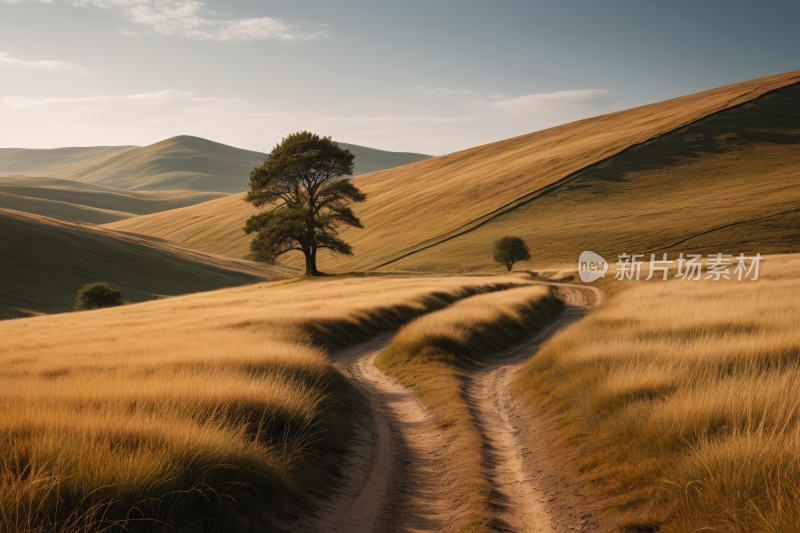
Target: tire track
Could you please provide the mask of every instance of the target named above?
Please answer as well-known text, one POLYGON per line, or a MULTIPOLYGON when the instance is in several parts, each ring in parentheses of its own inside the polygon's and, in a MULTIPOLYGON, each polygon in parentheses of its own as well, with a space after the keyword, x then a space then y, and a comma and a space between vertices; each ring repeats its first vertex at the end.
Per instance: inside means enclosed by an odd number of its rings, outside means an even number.
MULTIPOLYGON (((390 344, 392 333, 385 333, 351 349, 333 354, 334 363, 356 388, 360 397, 354 417, 355 440, 349 458, 341 465, 345 475, 334 493, 315 497, 316 513, 298 518, 290 524, 281 524, 281 529, 294 532, 350 532, 355 533, 452 531, 460 516, 469 510, 457 498, 450 479, 458 465, 449 457, 445 457, 446 439, 435 418, 414 393, 397 380, 382 373, 373 363, 377 355, 390 344)), ((485 443, 485 471, 500 498, 497 510, 497 527, 502 531, 549 533, 565 531, 592 531, 591 524, 577 510, 575 491, 564 493, 561 480, 531 464, 531 455, 544 454, 543 447, 526 445, 531 439, 520 437, 526 423, 518 414, 521 408, 508 393, 507 388, 517 368, 534 354, 551 335, 581 318, 589 304, 579 288, 595 291, 598 304, 603 300, 602 290, 582 285, 549 283, 558 287, 559 296, 569 305, 558 319, 527 342, 503 353, 474 374, 467 387, 467 395, 485 443)))

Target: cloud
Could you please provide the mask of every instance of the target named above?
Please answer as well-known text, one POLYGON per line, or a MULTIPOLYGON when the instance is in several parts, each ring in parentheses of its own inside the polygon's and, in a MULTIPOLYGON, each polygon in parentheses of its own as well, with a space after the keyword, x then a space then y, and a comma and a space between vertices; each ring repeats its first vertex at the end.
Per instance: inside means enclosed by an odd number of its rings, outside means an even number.
POLYGON ((469 90, 453 90, 445 88, 431 89, 424 87, 415 87, 423 92, 423 93, 431 95, 438 95, 442 96, 451 95, 459 95, 480 96, 480 94, 469 90))
POLYGON ((27 70, 43 70, 53 72, 61 72, 72 73, 82 75, 88 75, 89 69, 75 63, 66 62, 54 60, 39 60, 37 61, 23 60, 11 58, 9 53, 4 53, 0 52, 0 67, 6 67, 27 70))
POLYGON ((528 95, 510 99, 504 99, 496 100, 488 104, 489 108, 503 111, 512 115, 524 115, 547 116, 579 113, 596 112, 610 109, 615 101, 614 95, 610 91, 595 89, 583 89, 528 95))
MULTIPOLYGON (((67 3, 77 6, 94 6, 110 9, 120 9, 128 20, 148 26, 151 33, 201 40, 228 42, 240 42, 270 39, 288 41, 303 41, 326 35, 322 30, 314 32, 304 32, 297 26, 280 19, 265 17, 224 20, 216 18, 220 15, 205 8, 205 4, 196 0, 63 0, 67 3)), ((46 3, 52 3, 58 0, 6 0, 6 2, 35 1, 46 3)), ((124 30, 118 30, 125 35, 132 35, 124 30)))
POLYGON ((131 37, 139 35, 138 34, 138 32, 130 30, 123 28, 117 28, 118 32, 125 36, 131 37))

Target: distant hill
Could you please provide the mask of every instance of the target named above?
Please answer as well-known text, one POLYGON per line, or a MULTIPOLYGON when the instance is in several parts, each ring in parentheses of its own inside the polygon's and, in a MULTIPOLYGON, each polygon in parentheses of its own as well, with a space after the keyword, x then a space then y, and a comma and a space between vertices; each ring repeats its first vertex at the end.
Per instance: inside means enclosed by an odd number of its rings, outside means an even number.
MULTIPOLYGON (((40 149, 0 149, 0 194, 0 207, 32 213, 78 223, 106 223, 133 217, 193 205, 249 188, 249 174, 253 167, 261 165, 267 157, 265 153, 243 150, 197 137, 179 136, 144 147, 107 147, 40 149)), ((355 175, 413 163, 431 157, 420 154, 383 151, 340 142, 342 147, 350 149, 356 154, 355 175)))
POLYGON ((97 147, 75 147, 47 149, 0 148, 0 176, 54 176, 66 169, 76 170, 85 166, 92 166, 126 151, 136 148, 135 146, 99 146, 97 147))
POLYGON ((165 243, 112 232, 98 228, 89 228, 29 214, 0 209, 0 271, 2 275, 0 286, 0 317, 66 311, 71 310, 78 290, 86 283, 107 281, 120 288, 126 301, 141 301, 166 296, 252 283, 297 275, 293 270, 236 260, 180 249, 165 243))
MULTIPOLYGON (((607 254, 677 248, 669 246, 683 239, 693 249, 735 248, 744 242, 748 251, 800 251, 797 226, 798 184, 797 145, 800 119, 796 111, 800 70, 744 82, 568 124, 400 167, 360 176, 353 181, 368 195, 368 201, 354 208, 366 228, 344 230, 343 237, 353 245, 354 256, 333 258, 323 254, 319 259, 322 271, 385 269, 450 271, 498 268, 491 263, 491 243, 506 233, 523 236, 533 248, 534 259, 527 265, 572 264, 583 249, 607 254)), ((160 237, 188 247, 238 257, 247 256, 249 239, 240 229, 255 210, 236 195, 181 209, 112 223, 108 227, 160 237)), ((289 264, 300 265, 299 257, 286 259, 289 264)))
MULTIPOLYGON (((261 165, 267 157, 266 153, 240 149, 194 136, 178 136, 143 147, 113 147, 63 148, 48 150, 20 149, 0 149, 0 176, 24 176, 49 177, 133 191, 182 190, 228 193, 240 192, 249 188, 249 174, 253 167, 261 165)), ((355 168, 356 175, 413 163, 432 157, 420 154, 383 151, 340 142, 342 148, 349 148, 356 155, 355 168)))
POLYGON ((61 179, 44 177, 14 176, 16 177, 0 177, 0 207, 45 216, 76 223, 104 223, 187 206, 226 196, 222 193, 186 191, 130 191, 88 183, 84 183, 61 179))

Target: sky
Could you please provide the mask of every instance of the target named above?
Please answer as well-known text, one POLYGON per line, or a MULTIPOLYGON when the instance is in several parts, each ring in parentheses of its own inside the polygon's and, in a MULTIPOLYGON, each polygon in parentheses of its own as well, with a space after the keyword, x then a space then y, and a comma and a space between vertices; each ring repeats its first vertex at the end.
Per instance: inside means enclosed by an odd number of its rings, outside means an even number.
POLYGON ((0 147, 48 148, 69 146, 146 145, 177 135, 194 135, 242 148, 267 152, 287 134, 305 129, 344 142, 388 150, 440 155, 577 120, 763 76, 800 69, 800 1, 677 0, 486 0, 285 0, 0 0, 0 147))

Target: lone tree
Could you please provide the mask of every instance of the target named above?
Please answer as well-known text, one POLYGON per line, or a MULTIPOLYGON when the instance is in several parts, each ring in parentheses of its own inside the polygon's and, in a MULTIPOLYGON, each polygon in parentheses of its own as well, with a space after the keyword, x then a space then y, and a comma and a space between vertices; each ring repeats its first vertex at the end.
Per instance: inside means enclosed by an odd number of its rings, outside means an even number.
POLYGON ((112 307, 122 305, 121 291, 109 283, 104 282, 102 283, 92 283, 84 285, 82 289, 79 290, 74 308, 77 310, 88 310, 100 308, 112 307))
POLYGON ((316 264, 317 250, 326 249, 336 254, 352 255, 352 247, 338 237, 338 227, 345 226, 363 228, 362 223, 347 204, 366 201, 366 196, 346 176, 352 176, 355 156, 349 149, 342 149, 329 137, 323 137, 304 131, 289 135, 276 145, 263 165, 255 168, 250 175, 250 190, 244 200, 257 207, 276 205, 271 209, 253 216, 247 221, 244 230, 247 234, 258 232, 249 247, 254 260, 273 264, 280 255, 293 250, 303 251, 306 263, 305 275, 320 276, 316 264))
POLYGON ((511 271, 513 264, 518 261, 522 261, 530 259, 530 252, 528 246, 520 237, 512 236, 506 236, 497 240, 494 245, 493 256, 494 260, 505 265, 508 271, 511 271))

